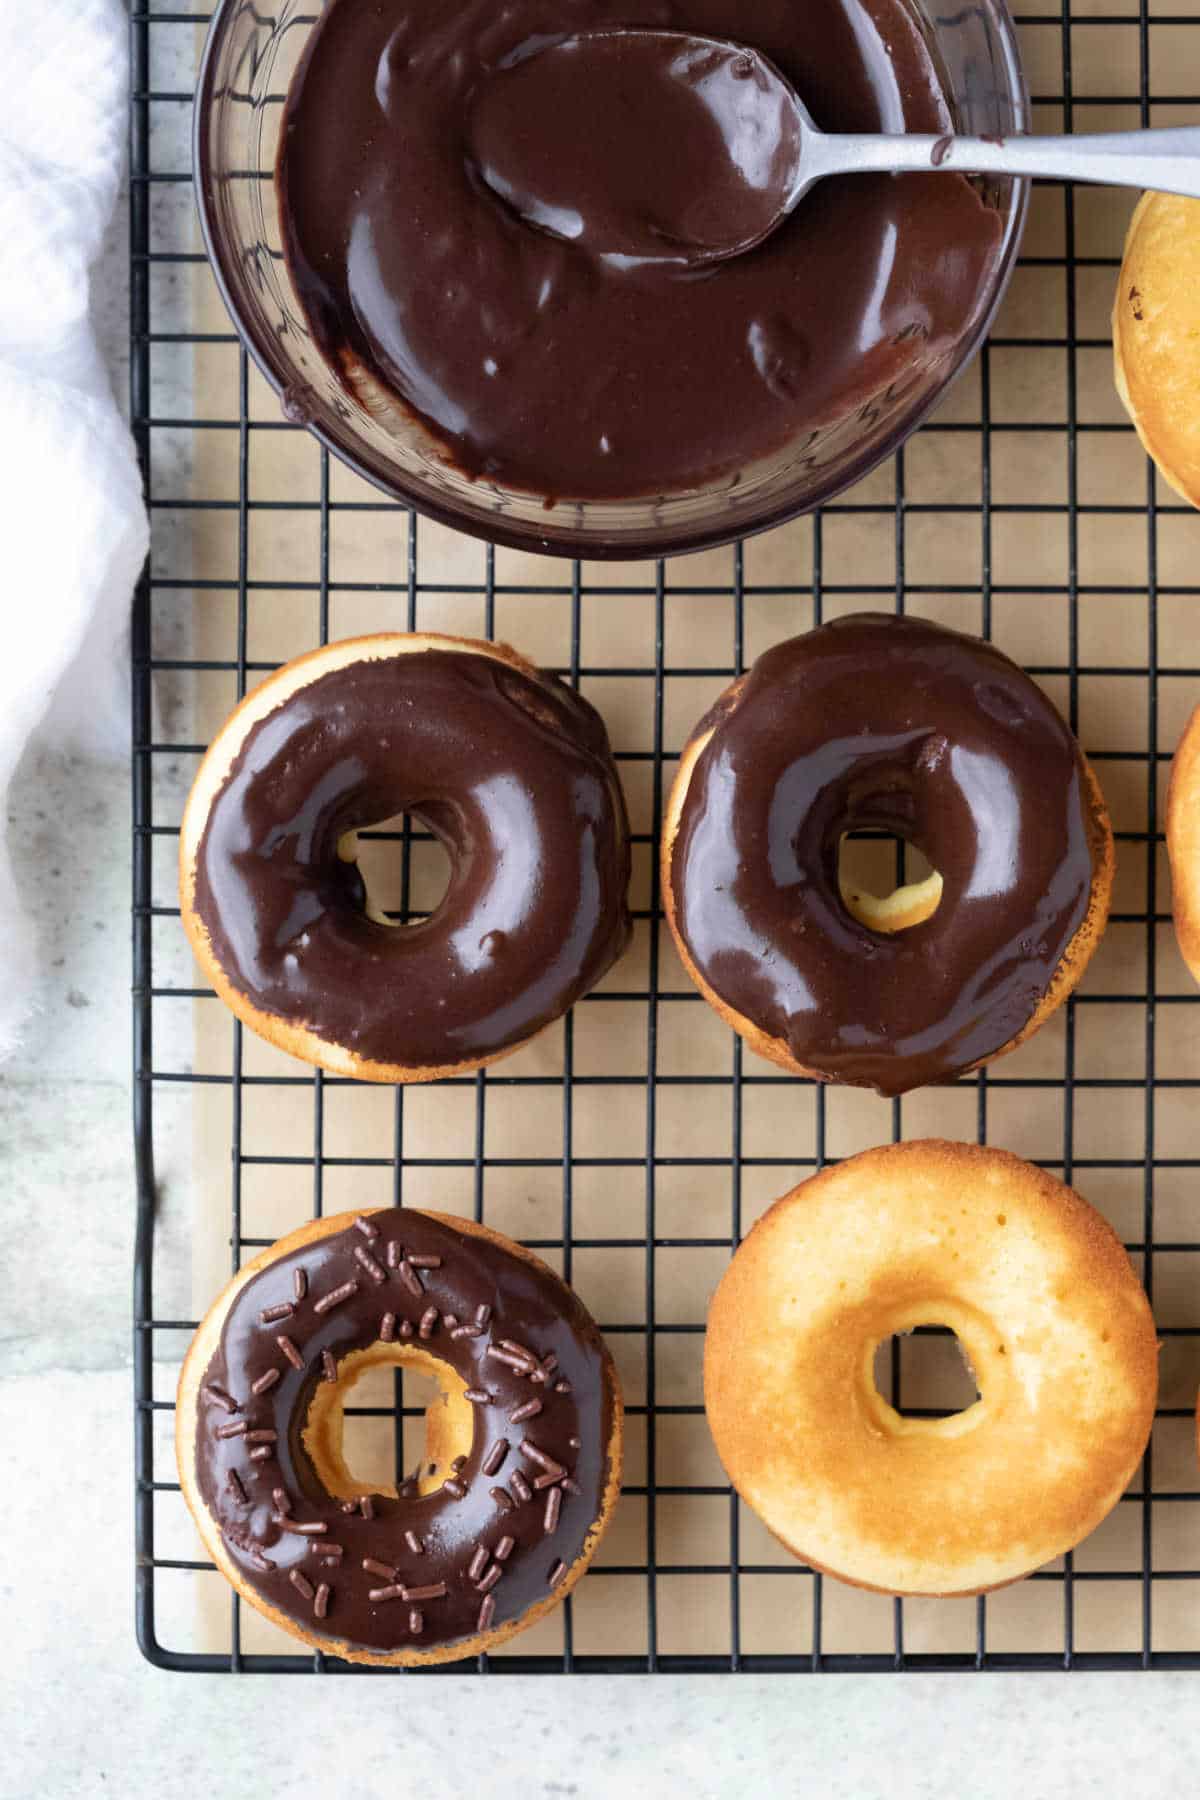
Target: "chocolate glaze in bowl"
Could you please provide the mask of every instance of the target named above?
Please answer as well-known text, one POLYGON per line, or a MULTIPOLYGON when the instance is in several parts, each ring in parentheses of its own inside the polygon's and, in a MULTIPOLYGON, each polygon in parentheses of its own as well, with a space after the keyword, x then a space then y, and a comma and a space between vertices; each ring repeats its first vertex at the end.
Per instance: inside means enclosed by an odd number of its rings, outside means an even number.
MULTIPOLYGON (((699 547, 775 523, 828 497, 897 446, 972 351, 1003 288, 1019 236, 1024 196, 1018 184, 1001 184, 983 199, 958 177, 873 178, 822 185, 778 237, 731 267, 694 276, 611 270, 517 222, 471 171, 465 112, 482 69, 564 22, 561 5, 519 0, 506 9, 367 6, 336 0, 318 29, 291 19, 286 43, 229 0, 215 22, 201 87, 197 147, 201 206, 214 262, 236 319, 267 373, 321 438, 373 480, 445 521, 504 543, 590 556, 629 556, 699 547), (283 61, 306 44, 287 117, 293 129, 281 156, 288 210, 281 231, 267 174, 275 158, 238 105, 238 81, 282 97, 294 73, 283 61), (265 242, 280 236, 289 259, 255 253, 256 205, 265 242), (548 291, 554 329, 544 333, 529 299, 548 291), (242 168, 258 166, 253 194, 238 193, 239 132, 242 168), (354 161, 371 129, 383 134, 355 177, 354 161)), ((771 0, 755 13, 753 39, 793 78, 822 126, 1005 129, 1024 124, 1025 106, 1006 14, 986 7, 927 31, 893 0, 808 0, 803 12, 771 0)), ((575 30, 616 20, 729 34, 748 29, 722 0, 621 15, 608 0, 590 0, 565 22, 575 30)))

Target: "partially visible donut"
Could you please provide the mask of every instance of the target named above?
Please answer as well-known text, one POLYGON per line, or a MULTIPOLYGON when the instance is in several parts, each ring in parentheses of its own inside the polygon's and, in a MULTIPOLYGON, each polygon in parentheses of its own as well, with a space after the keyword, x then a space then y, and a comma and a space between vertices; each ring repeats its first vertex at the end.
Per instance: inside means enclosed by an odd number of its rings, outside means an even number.
POLYGON ((1171 872, 1173 920, 1181 953, 1194 978, 1200 982, 1200 706, 1193 711, 1175 752, 1168 789, 1166 815, 1166 839, 1171 872))
POLYGON ((776 1202, 742 1243, 716 1291, 709 1313, 704 1365, 705 1405, 719 1456, 739 1494, 796 1556, 852 1584, 897 1594, 962 1596, 1012 1582, 1078 1544, 1114 1507, 1140 1462, 1152 1426, 1157 1388, 1157 1344, 1150 1308, 1123 1246, 1106 1221, 1072 1189, 1006 1151, 925 1140, 867 1151, 813 1177, 776 1202), (872 1369, 878 1344, 927 1323, 952 1328, 974 1372, 980 1398, 960 1414, 937 1420, 901 1416, 878 1393, 872 1369))
POLYGON ((1152 191, 1142 195, 1128 227, 1112 313, 1115 385, 1143 446, 1170 487, 1193 506, 1200 505, 1200 313, 1200 200, 1152 191))
POLYGON ((283 1050, 338 1074, 385 1082, 426 1080, 481 1067, 520 1047, 563 1013, 601 978, 628 943, 629 828, 604 723, 585 699, 505 646, 429 634, 386 634, 331 644, 284 666, 249 694, 219 732, 200 767, 183 818, 180 855, 181 912, 194 952, 217 993, 243 1022, 283 1050), (403 812, 420 821, 443 842, 452 865, 448 891, 432 917, 401 929, 369 910, 355 860, 357 832, 403 812))
POLYGON ((496 1648, 556 1606, 584 1573, 616 1506, 622 1459, 622 1400, 612 1360, 594 1324, 575 1294, 531 1252, 474 1222, 404 1208, 324 1217, 283 1238, 242 1269, 206 1315, 187 1354, 179 1384, 175 1441, 182 1489, 210 1556, 246 1601, 301 1641, 356 1662, 393 1665, 445 1663, 496 1648), (341 1455, 345 1392, 364 1370, 379 1363, 417 1368, 437 1379, 441 1393, 427 1412, 426 1454, 416 1475, 394 1489, 363 1494, 341 1455))
POLYGON ((896 1093, 961 1075, 1014 1048, 1043 1024, 1077 984, 1105 928, 1114 867, 1113 838, 1099 786, 1070 729, 1035 682, 993 646, 918 618, 863 614, 842 618, 770 649, 716 701, 684 750, 666 812, 661 854, 665 912, 686 970, 715 1009, 759 1054, 798 1074, 896 1093), (838 867, 841 839, 854 830, 885 831, 920 848, 936 872, 882 900, 842 883, 838 867))

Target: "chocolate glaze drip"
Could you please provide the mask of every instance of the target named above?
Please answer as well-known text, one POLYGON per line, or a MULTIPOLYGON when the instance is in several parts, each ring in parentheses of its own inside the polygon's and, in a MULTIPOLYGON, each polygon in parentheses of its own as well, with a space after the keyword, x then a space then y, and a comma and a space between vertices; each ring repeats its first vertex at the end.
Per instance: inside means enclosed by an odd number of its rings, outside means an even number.
POLYGON ((678 929, 699 972, 723 1002, 787 1045, 794 1060, 823 1077, 894 1094, 956 1076, 1013 1040, 1033 1015, 1088 908, 1094 865, 1081 751, 1065 722, 1028 676, 988 644, 916 619, 864 614, 834 622, 769 650, 700 723, 694 737, 713 732, 691 775, 670 862, 678 929), (847 912, 836 876, 841 835, 854 829, 885 830, 917 846, 944 880, 940 904, 930 919, 893 935, 876 934, 847 912))
POLYGON ((210 810, 197 852, 194 907, 228 980, 260 1008, 374 1061, 414 1068, 453 1065, 504 1050, 560 1015, 604 974, 627 944, 629 856, 624 806, 603 723, 592 707, 564 685, 469 651, 430 650, 357 661, 317 677, 252 728, 210 810), (441 838, 453 865, 447 894, 431 918, 397 929, 367 917, 358 869, 337 855, 344 833, 378 823, 406 811, 441 838))
MULTIPOLYGON (((516 215, 484 182, 471 144, 476 101, 535 47, 607 26, 633 24, 747 40, 778 64, 823 130, 947 132, 953 125, 939 72, 905 0, 761 0, 750 10, 731 0, 574 0, 566 17, 560 0, 388 0, 379 6, 334 0, 305 48, 285 109, 277 176, 285 257, 317 345, 352 389, 381 383, 427 422, 460 469, 551 497, 627 497, 707 483, 870 407, 855 429, 883 437, 890 408, 977 327, 1000 246, 999 218, 958 175, 857 176, 820 183, 785 224, 753 252, 707 270, 634 265, 547 236, 516 215)), ((644 131, 622 132, 622 61, 612 56, 567 104, 548 104, 528 153, 511 139, 524 113, 515 105, 488 139, 487 154, 522 171, 522 183, 550 204, 581 135, 605 133, 616 188, 628 192, 645 166, 644 131)), ((680 107, 660 157, 699 172, 711 167, 711 123, 702 108, 680 107)))
POLYGON ((611 1367, 597 1330, 580 1302, 554 1278, 498 1246, 407 1208, 367 1214, 373 1238, 352 1226, 284 1256, 244 1285, 226 1317, 219 1346, 201 1380, 195 1468, 201 1496, 247 1584, 304 1628, 371 1650, 440 1645, 476 1635, 487 1596, 494 1600, 493 1625, 517 1618, 558 1584, 557 1564, 572 1567, 602 1509, 611 1474, 608 1452, 616 1412, 611 1367), (368 1518, 327 1493, 302 1443, 305 1418, 326 1362, 378 1344, 386 1314, 396 1317, 387 1338, 406 1334, 450 1366, 465 1389, 490 1397, 474 1403, 475 1437, 466 1458, 433 1493, 371 1496, 368 1518), (261 1314, 288 1300, 295 1304, 289 1319, 262 1323, 261 1314), (325 1625, 313 1613, 319 1584, 329 1586, 325 1625), (514 1423, 510 1415, 532 1400, 541 1402, 536 1414, 514 1423), (349 1282, 353 1291, 323 1311, 320 1302, 349 1282), (293 1270, 306 1275, 306 1298, 295 1301, 293 1270), (524 1363, 500 1341, 516 1343, 538 1360, 524 1363), (364 1250, 385 1274, 380 1283, 362 1263, 364 1250), (211 1397, 211 1388, 234 1398, 236 1414, 211 1397), (432 1307, 438 1314, 423 1342, 420 1322, 432 1307), (255 1396, 254 1384, 273 1371, 279 1379, 255 1396), (281 1335, 297 1351, 299 1368, 280 1347, 281 1335), (434 1267, 400 1260, 406 1257, 441 1259, 434 1267), (486 1324, 473 1335, 480 1308, 490 1308, 486 1324), (420 1631, 413 1634, 412 1608, 420 1612, 420 1631))

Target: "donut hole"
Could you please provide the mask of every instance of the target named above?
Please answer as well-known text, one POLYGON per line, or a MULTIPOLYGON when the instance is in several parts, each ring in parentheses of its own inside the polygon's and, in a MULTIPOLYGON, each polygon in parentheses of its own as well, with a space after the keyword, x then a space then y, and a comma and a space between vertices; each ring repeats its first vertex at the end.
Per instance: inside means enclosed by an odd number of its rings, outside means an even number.
POLYGON ((395 1497, 403 1480, 415 1476, 420 1494, 435 1492, 455 1471, 456 1460, 469 1456, 474 1438, 475 1410, 463 1397, 463 1379, 437 1357, 413 1345, 380 1344, 348 1354, 339 1364, 336 1383, 319 1382, 314 1392, 302 1436, 316 1474, 330 1494, 339 1499, 354 1499, 368 1493, 395 1497))
POLYGON ((342 860, 356 863, 365 891, 364 911, 376 921, 400 928, 417 925, 437 912, 446 896, 452 873, 451 857, 445 843, 418 813, 402 812, 378 824, 345 834, 338 847, 342 860))
POLYGON ((963 1343, 950 1327, 932 1324, 885 1338, 876 1345, 873 1367, 875 1386, 881 1398, 905 1419, 940 1419, 962 1414, 981 1398, 963 1343))
POLYGON ((845 832, 839 841, 837 879, 843 904, 856 920, 874 931, 888 935, 911 928, 932 916, 941 901, 942 879, 918 847, 895 835, 876 832, 845 832))

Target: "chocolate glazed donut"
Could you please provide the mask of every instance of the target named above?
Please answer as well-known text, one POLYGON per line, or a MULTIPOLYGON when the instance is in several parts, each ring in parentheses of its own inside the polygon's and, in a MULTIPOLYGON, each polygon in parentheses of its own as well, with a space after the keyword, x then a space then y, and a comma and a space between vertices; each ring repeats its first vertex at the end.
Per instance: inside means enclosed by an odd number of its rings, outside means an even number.
POLYGON ((274 1245, 241 1271, 202 1321, 181 1373, 175 1434, 181 1485, 208 1551, 239 1592, 269 1619, 305 1641, 359 1663, 438 1663, 494 1648, 557 1605, 585 1570, 616 1503, 621 1474, 622 1404, 612 1360, 592 1320, 571 1290, 529 1251, 476 1223, 404 1208, 317 1219, 274 1245), (393 1489, 363 1493, 341 1454, 344 1395, 364 1369, 381 1363, 415 1367, 435 1377, 441 1392, 427 1412, 425 1455, 416 1473, 393 1489))
POLYGON ((588 702, 505 647, 442 636, 391 634, 336 643, 288 664, 246 698, 218 735, 201 766, 184 815, 181 837, 181 910, 193 949, 219 995, 244 1022, 280 1047, 336 1073, 387 1082, 424 1080, 479 1067, 519 1047, 565 1011, 607 971, 628 942, 629 829, 604 723, 588 702), (355 832, 403 812, 427 825, 448 850, 452 874, 445 898, 430 918, 400 929, 368 910, 355 859, 355 832))
POLYGON ((1020 1043, 1043 1023, 1077 983, 1105 926, 1113 872, 1113 839, 1098 784, 1070 730, 1038 686, 989 644, 919 619, 864 613, 839 620, 769 650, 700 723, 684 753, 667 812, 662 855, 666 913, 686 968, 710 1002, 762 1055, 799 1074, 897 1093, 961 1075, 1020 1043), (841 838, 853 829, 884 830, 915 845, 934 867, 934 876, 883 901, 840 887, 838 867, 841 838))

